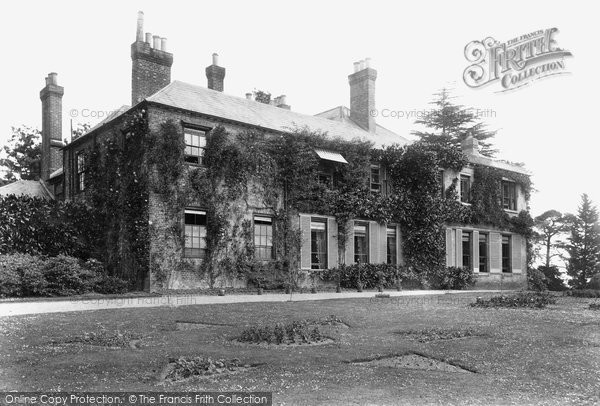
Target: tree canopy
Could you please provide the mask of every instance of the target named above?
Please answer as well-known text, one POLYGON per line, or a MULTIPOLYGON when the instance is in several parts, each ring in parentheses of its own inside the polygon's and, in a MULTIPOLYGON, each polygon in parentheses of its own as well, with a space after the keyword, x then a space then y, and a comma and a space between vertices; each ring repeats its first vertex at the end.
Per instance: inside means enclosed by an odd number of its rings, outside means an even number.
POLYGON ((598 212, 596 207, 592 203, 587 194, 583 194, 576 218, 571 227, 571 236, 567 245, 567 250, 570 256, 567 267, 567 272, 572 278, 569 283, 576 288, 585 288, 589 279, 595 274, 600 273, 600 225, 598 222, 598 212))
POLYGON ((39 129, 23 125, 19 127, 12 127, 12 133, 7 145, 3 146, 4 157, 0 159, 0 165, 4 170, 4 176, 0 180, 0 184, 4 184, 13 182, 19 179, 28 180, 39 180, 40 172, 41 144, 41 133, 39 129))
POLYGON ((434 106, 432 110, 423 116, 423 118, 416 120, 415 123, 423 126, 427 130, 421 131, 413 131, 413 134, 419 137, 422 141, 433 144, 451 145, 457 147, 461 147, 461 142, 469 136, 472 136, 478 140, 481 154, 489 157, 493 157, 498 152, 489 141, 497 132, 488 130, 485 123, 481 122, 476 112, 461 105, 455 104, 451 101, 456 97, 451 96, 450 90, 444 88, 438 93, 434 93, 435 99, 430 104, 434 106))

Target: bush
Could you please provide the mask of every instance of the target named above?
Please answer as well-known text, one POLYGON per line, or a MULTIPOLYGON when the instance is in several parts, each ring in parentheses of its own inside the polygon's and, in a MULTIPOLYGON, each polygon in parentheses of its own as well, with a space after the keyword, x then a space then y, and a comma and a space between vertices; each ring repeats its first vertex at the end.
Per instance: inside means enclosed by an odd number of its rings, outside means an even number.
POLYGON ((338 268, 331 269, 324 271, 321 275, 324 280, 337 282, 339 279, 339 283, 342 288, 354 289, 357 288, 359 279, 364 289, 375 289, 381 285, 385 288, 395 288, 397 284, 397 276, 400 280, 403 287, 410 284, 416 287, 421 287, 423 283, 422 278, 403 267, 398 265, 384 264, 354 264, 352 265, 342 265, 338 268))
POLYGON ((431 286, 437 289, 451 289, 460 290, 475 285, 475 280, 474 273, 472 269, 464 267, 449 267, 445 268, 442 268, 436 272, 433 272, 430 276, 431 286))
POLYGON ((598 290, 600 290, 600 273, 595 273, 597 274, 593 275, 589 282, 587 286, 589 289, 598 290))
POLYGON ((555 291, 563 291, 567 289, 566 285, 560 276, 561 274, 557 266, 548 266, 550 267, 543 266, 539 266, 538 270, 542 272, 546 278, 548 290, 555 291))
POLYGON ((556 299, 548 293, 532 292, 522 292, 515 295, 505 296, 495 296, 488 299, 477 298, 475 303, 469 304, 474 307, 491 308, 491 307, 514 308, 544 308, 549 304, 556 304, 556 299))
POLYGON ((578 289, 576 290, 571 290, 566 292, 567 295, 570 296, 584 298, 600 298, 600 290, 588 289, 578 289))
POLYGON ((238 340, 241 342, 255 343, 282 344, 307 344, 320 342, 325 338, 321 333, 318 326, 319 321, 303 320, 286 323, 278 323, 274 325, 258 326, 253 326, 243 330, 238 340))
POLYGON ((76 258, 65 256, 52 257, 48 258, 26 254, 11 254, 7 255, 0 255, 0 297, 53 296, 65 296, 85 293, 93 291, 100 293, 124 293, 128 287, 127 282, 119 278, 107 275, 101 263, 94 260, 89 260, 84 263, 76 258))
POLYGON ((546 277, 544 273, 538 269, 532 268, 528 268, 527 271, 528 289, 531 290, 540 292, 548 290, 548 282, 546 277))

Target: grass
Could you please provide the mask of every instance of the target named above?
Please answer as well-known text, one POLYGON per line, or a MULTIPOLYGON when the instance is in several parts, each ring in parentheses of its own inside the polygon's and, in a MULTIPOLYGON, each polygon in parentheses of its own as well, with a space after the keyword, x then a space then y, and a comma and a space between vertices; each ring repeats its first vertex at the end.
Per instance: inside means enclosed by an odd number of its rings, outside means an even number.
POLYGON ((600 384, 600 312, 589 310, 590 299, 562 297, 545 309, 474 308, 468 305, 482 294, 463 293, 456 295, 367 299, 345 299, 309 302, 251 303, 109 310, 7 317, 0 318, 0 391, 18 390, 37 391, 51 390, 72 391, 186 391, 233 390, 274 391, 274 404, 296 405, 403 404, 592 404, 600 402, 598 391, 600 384), (334 314, 350 328, 331 327, 327 334, 336 340, 333 344, 314 346, 297 346, 274 351, 268 348, 235 345, 232 341, 252 325, 283 323, 305 319, 324 319, 334 314), (171 359, 239 360, 239 364, 256 366, 250 370, 171 382, 156 379, 171 359), (420 354, 477 372, 465 374, 351 364, 355 359, 373 359, 408 353, 420 354), (73 337, 93 337, 104 330, 109 338, 114 333, 140 339, 140 346, 109 347, 89 344, 86 339, 72 341, 73 337), (456 331, 470 331, 460 339, 436 339, 426 342, 397 332, 432 332, 441 338, 452 338, 456 331), (177 330, 175 320, 212 324, 206 328, 177 330))

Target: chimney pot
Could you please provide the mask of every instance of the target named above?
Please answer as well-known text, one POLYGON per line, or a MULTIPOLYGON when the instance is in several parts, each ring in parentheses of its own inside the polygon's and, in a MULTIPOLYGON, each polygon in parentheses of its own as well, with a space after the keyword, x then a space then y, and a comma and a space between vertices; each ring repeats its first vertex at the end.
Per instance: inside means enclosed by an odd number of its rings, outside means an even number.
POLYGON ((161 38, 161 49, 162 51, 167 52, 167 38, 163 38, 165 37, 161 38))
POLYGON ((366 68, 370 68, 371 60, 370 56, 369 58, 368 56, 365 60, 365 62, 366 68))
POLYGON ((246 99, 249 100, 253 100, 253 93, 249 92, 245 94, 246 99))
POLYGON ((136 36, 136 41, 143 42, 144 40, 143 25, 144 19, 144 15, 143 11, 138 11, 137 25, 136 36))
POLYGON ((145 35, 145 42, 149 44, 152 48, 152 34, 148 32, 145 35))
POLYGON ((218 53, 213 53, 212 56, 212 64, 216 66, 219 66, 219 57, 218 53))
POLYGON ((156 35, 155 35, 151 38, 153 38, 153 48, 158 49, 156 50, 161 50, 161 40, 160 36, 156 35))
POLYGON ((358 62, 354 62, 354 72, 358 72, 360 69, 360 62, 356 61, 358 62))

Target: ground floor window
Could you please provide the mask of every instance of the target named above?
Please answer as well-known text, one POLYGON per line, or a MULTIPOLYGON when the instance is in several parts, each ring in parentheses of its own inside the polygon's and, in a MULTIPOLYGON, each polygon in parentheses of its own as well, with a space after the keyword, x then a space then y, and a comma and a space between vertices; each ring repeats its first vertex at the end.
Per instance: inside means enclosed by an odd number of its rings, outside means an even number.
POLYGON ((205 211, 189 209, 185 209, 185 240, 184 257, 200 258, 204 258, 206 254, 206 232, 207 216, 205 211))
POLYGON ((462 236, 462 260, 463 268, 472 269, 472 254, 471 233, 463 231, 462 236))
POLYGON ((364 223, 355 223, 354 228, 354 263, 369 263, 368 238, 368 225, 364 223))
POLYGON ((387 264, 397 264, 397 245, 396 226, 391 227, 387 227, 386 233, 387 235, 387 264))
POLYGON ((508 273, 512 272, 511 265, 511 235, 502 235, 502 272, 506 272, 508 273))
POLYGON ((254 216, 254 254, 256 259, 263 260, 270 260, 274 258, 273 241, 273 231, 272 218, 263 216, 254 216))
POLYGON ((327 227, 326 220, 318 219, 312 219, 310 227, 311 231, 311 269, 327 269, 327 227))
POLYGON ((479 272, 489 272, 488 265, 488 235, 481 233, 479 235, 479 272))

